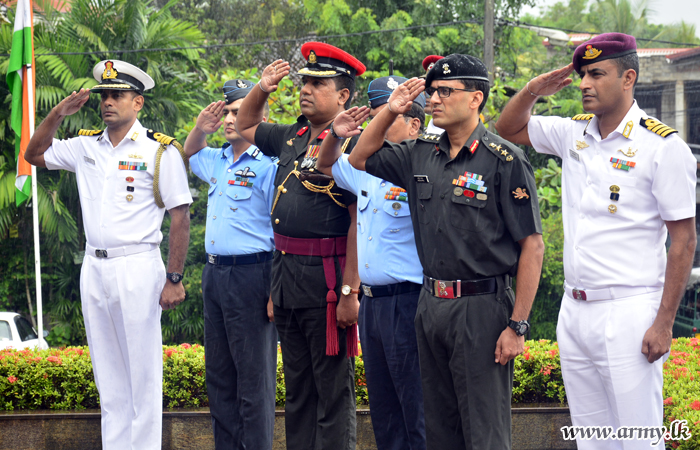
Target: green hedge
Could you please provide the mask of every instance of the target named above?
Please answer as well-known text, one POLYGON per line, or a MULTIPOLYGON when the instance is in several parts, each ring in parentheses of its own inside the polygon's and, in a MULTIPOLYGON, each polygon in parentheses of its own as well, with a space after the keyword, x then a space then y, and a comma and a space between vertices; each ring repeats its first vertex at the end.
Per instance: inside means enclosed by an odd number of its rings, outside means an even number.
MULTIPOLYGON (((0 410, 10 411, 43 409, 64 410, 76 410, 100 407, 98 396, 92 373, 89 350, 83 346, 61 349, 37 350, 0 350, 0 410)), ((673 342, 671 354, 664 366, 664 425, 668 426, 674 419, 687 420, 692 436, 689 441, 668 442, 667 447, 687 450, 700 448, 700 384, 696 378, 700 377, 700 340, 693 338, 679 338, 673 342)), ((513 403, 542 403, 565 404, 566 398, 561 373, 557 343, 546 340, 526 341, 525 352, 516 358, 513 391, 513 403)), ((163 407, 168 408, 208 407, 205 377, 204 348, 198 345, 163 346, 164 377, 163 392, 163 407)), ((356 359, 356 393, 358 406, 368 406, 368 401, 363 361, 361 356, 356 359)), ((285 390, 281 356, 278 351, 277 390, 277 406, 284 406, 285 390)))

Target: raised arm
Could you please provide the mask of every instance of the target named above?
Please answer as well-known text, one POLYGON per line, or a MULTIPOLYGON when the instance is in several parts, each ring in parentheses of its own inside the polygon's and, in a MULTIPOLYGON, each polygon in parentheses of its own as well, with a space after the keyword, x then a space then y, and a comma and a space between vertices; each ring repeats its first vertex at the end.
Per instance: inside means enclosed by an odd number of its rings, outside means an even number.
MULTIPOLYGON (((332 126, 333 132, 341 138, 351 138, 361 133, 361 125, 365 122, 369 115, 370 109, 366 106, 354 107, 340 113, 334 120, 332 126)), ((321 146, 316 164, 316 169, 329 176, 333 176, 332 171, 332 166, 338 159, 342 153, 341 139, 335 138, 331 132, 323 141, 321 146)))
POLYGON ((188 158, 206 147, 207 147, 206 136, 214 133, 220 129, 223 123, 221 120, 223 116, 223 109, 226 103, 223 101, 218 101, 212 103, 202 110, 198 116, 195 127, 188 135, 184 145, 185 152, 188 158))
POLYGON ((540 96, 553 95, 574 81, 569 77, 573 71, 573 63, 564 67, 541 75, 529 81, 524 88, 509 101, 495 125, 496 129, 501 137, 516 144, 531 145, 528 130, 528 125, 531 115, 531 111, 540 96))
POLYGON ((424 89, 425 80, 417 78, 413 78, 398 86, 391 95, 385 108, 374 118, 363 132, 361 136, 350 155, 349 160, 352 166, 359 170, 365 170, 365 162, 375 153, 381 148, 384 142, 386 133, 398 115, 408 113, 411 109, 413 101, 424 89))
POLYGON ((24 156, 26 161, 35 166, 42 167, 47 167, 44 158, 44 154, 52 144, 55 135, 64 118, 77 112, 88 101, 90 92, 89 89, 81 89, 79 92, 74 92, 59 103, 50 112, 35 131, 28 145, 24 156))
POLYGON ((258 126, 263 120, 264 106, 268 99, 270 93, 276 91, 281 80, 290 73, 290 67, 289 63, 280 59, 275 61, 264 69, 260 81, 245 98, 239 109, 235 125, 238 134, 251 144, 255 145, 255 135, 258 126))

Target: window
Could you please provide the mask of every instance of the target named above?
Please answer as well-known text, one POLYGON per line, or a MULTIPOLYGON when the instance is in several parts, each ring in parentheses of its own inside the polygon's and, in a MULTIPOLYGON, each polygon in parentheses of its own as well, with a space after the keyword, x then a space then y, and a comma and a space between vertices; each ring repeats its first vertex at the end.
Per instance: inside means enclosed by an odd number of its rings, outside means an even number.
POLYGON ((0 341, 7 341, 12 340, 11 330, 9 322, 2 320, 4 321, 0 321, 0 341))
POLYGON ((22 317, 18 316, 15 317, 15 321, 21 341, 26 341, 38 338, 32 327, 30 323, 22 317))

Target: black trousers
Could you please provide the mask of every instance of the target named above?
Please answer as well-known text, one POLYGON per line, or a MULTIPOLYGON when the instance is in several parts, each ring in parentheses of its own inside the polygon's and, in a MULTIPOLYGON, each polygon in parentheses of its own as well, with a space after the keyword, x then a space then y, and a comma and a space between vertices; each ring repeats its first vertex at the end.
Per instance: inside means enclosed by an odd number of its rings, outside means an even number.
POLYGON ((506 450, 511 448, 511 404, 513 373, 513 360, 504 366, 494 362, 497 339, 507 326, 511 314, 514 297, 511 289, 504 289, 503 282, 499 281, 497 294, 491 294, 450 299, 437 298, 422 288, 415 321, 424 399, 427 448, 431 450, 506 450))
POLYGON ((277 350, 277 334, 274 324, 270 323, 266 311, 270 290, 271 261, 254 264, 229 266, 206 264, 202 276, 202 286, 204 302, 206 379, 216 449, 252 449, 269 450, 272 446, 275 410, 277 350))
POLYGON ((340 348, 338 356, 326 356, 326 308, 283 309, 275 305, 274 310, 276 324, 280 338, 284 368, 286 391, 285 422, 287 450, 354 450, 356 446, 356 402, 354 386, 354 358, 348 359, 346 355, 346 334, 344 330, 338 329, 340 348))
POLYGON ((382 297, 362 297, 359 315, 359 328, 374 434, 378 450, 426 450, 425 425, 419 359, 414 321, 421 288, 416 291, 382 297))

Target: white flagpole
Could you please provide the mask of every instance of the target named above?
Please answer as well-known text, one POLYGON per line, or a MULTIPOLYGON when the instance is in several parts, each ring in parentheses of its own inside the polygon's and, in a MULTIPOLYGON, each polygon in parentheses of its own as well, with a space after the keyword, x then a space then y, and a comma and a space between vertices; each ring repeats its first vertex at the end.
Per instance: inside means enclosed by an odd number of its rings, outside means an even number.
MULTIPOLYGON (((36 166, 31 165, 33 223, 35 266, 36 288, 38 340, 38 347, 41 348, 43 337, 43 313, 42 290, 41 276, 40 255, 40 242, 39 231, 37 181, 37 175, 36 166)), ((35 123, 35 107, 32 86, 33 88, 33 67, 29 63, 26 68, 28 94, 29 118, 29 126, 30 140, 34 133, 35 123)))

